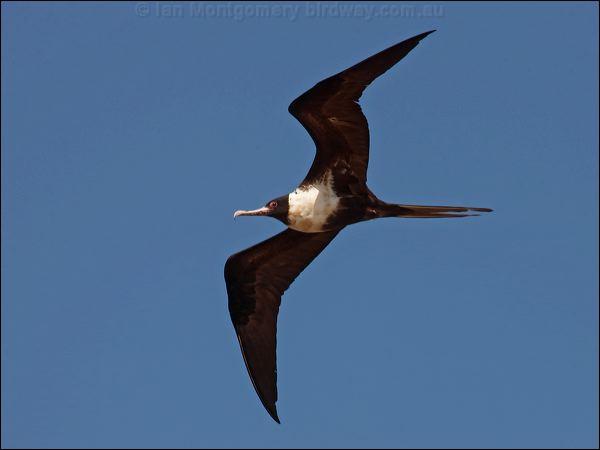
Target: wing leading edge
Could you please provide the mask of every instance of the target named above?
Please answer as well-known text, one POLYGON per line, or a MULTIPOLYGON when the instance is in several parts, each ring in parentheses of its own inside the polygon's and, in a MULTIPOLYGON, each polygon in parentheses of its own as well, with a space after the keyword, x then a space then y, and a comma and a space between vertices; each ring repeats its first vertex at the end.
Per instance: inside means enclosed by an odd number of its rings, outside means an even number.
POLYGON ((256 245, 229 257, 225 266, 225 278, 229 301, 229 310, 248 372, 254 387, 262 403, 273 419, 279 423, 276 407, 277 395, 276 340, 277 317, 281 301, 281 297, 294 280, 331 241, 338 234, 339 230, 321 233, 303 233, 289 229, 282 232, 256 245))
POLYGON ((320 178, 326 170, 333 170, 334 177, 338 178, 338 184, 346 185, 352 194, 366 189, 367 170, 369 155, 369 134, 368 123, 358 102, 363 92, 369 84, 401 60, 427 36, 436 30, 432 30, 418 35, 392 46, 335 75, 320 82, 292 102, 289 107, 289 111, 306 129, 316 145, 316 156, 303 183, 310 183, 320 178))

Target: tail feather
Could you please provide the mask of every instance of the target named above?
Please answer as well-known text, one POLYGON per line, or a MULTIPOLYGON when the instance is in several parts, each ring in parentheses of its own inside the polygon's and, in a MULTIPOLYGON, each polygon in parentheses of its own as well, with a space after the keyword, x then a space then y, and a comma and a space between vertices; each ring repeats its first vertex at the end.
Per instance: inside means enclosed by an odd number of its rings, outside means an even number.
POLYGON ((468 217, 473 217, 480 216, 480 214, 451 214, 435 213, 432 213, 428 214, 409 214, 400 216, 400 217, 413 218, 447 218, 468 217))
POLYGON ((476 207, 460 206, 433 206, 411 205, 397 205, 399 206, 412 209, 417 211, 440 212, 466 212, 470 211, 483 212, 491 212, 494 210, 487 208, 476 207))
POLYGON ((461 206, 426 206, 422 205, 388 204, 385 208, 385 215, 388 217, 393 216, 411 218, 450 218, 463 217, 478 216, 481 214, 473 214, 476 213, 483 213, 492 212, 493 210, 488 208, 461 206))

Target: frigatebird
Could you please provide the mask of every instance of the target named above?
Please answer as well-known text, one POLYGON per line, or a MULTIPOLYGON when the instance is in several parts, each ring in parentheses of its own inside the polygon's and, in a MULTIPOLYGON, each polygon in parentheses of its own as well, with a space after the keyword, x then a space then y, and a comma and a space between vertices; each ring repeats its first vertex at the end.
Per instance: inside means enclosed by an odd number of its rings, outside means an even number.
POLYGON ((263 207, 249 211, 237 210, 233 216, 270 216, 284 223, 287 229, 271 238, 229 257, 224 268, 229 311, 251 381, 263 405, 274 420, 280 424, 277 412, 276 327, 281 298, 292 282, 323 250, 346 225, 379 218, 451 218, 471 216, 492 209, 460 206, 429 206, 387 203, 377 198, 366 185, 369 153, 369 131, 367 121, 358 102, 366 87, 403 58, 435 29, 418 35, 392 46, 343 71, 320 82, 292 102, 288 110, 306 129, 316 145, 316 155, 306 177, 293 192, 270 201, 263 207))

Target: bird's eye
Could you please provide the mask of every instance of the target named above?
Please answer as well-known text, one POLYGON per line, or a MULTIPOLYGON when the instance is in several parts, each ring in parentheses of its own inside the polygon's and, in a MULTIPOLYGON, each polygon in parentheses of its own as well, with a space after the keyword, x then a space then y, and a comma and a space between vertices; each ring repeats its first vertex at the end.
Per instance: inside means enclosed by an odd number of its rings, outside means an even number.
POLYGON ((269 203, 269 207, 272 208, 276 208, 278 204, 277 203, 276 201, 272 201, 269 203))

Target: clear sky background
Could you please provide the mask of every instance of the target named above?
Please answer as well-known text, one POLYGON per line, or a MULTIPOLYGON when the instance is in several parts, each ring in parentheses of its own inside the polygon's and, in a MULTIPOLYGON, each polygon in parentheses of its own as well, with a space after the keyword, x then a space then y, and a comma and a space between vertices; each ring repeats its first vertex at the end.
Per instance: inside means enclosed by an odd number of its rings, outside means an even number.
POLYGON ((266 18, 253 6, 215 10, 200 3, 156 11, 156 3, 95 4, 2 3, 2 447, 596 447, 598 440, 598 7, 595 3, 509 4, 435 4, 435 9, 382 9, 390 3, 354 3, 355 10, 315 10, 317 3, 298 3, 296 14, 269 5, 266 18), (233 210, 254 208, 293 189, 304 176, 313 158, 313 141, 286 109, 291 100, 319 81, 396 42, 434 28, 439 29, 366 91, 362 103, 372 128, 370 186, 382 199, 406 203, 474 205, 495 208, 493 215, 459 220, 380 220, 346 228, 282 298, 278 342, 280 427, 264 411, 248 379, 228 313, 222 266, 228 256, 282 230, 280 222, 262 218, 232 219, 233 210))

